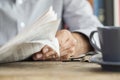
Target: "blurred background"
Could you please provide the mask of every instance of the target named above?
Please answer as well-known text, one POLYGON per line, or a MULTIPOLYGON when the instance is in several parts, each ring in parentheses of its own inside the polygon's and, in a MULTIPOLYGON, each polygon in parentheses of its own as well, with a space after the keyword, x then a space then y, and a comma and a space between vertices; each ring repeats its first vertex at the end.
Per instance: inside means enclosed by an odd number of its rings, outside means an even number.
POLYGON ((92 6, 94 13, 105 26, 120 26, 120 0, 88 0, 92 6))

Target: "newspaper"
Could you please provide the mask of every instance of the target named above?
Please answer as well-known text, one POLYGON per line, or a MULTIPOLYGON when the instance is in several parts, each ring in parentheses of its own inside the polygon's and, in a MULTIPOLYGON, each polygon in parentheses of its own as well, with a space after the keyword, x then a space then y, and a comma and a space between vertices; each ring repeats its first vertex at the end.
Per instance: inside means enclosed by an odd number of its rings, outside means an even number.
POLYGON ((57 20, 57 15, 53 10, 51 6, 50 9, 35 21, 32 25, 28 26, 20 33, 13 39, 11 40, 3 46, 1 47, 0 48, 0 63, 12 62, 17 61, 23 60, 27 58, 33 54, 39 51, 46 45, 50 46, 50 47, 56 51, 59 56, 59 45, 58 41, 55 37, 56 32, 58 28, 60 20, 58 18, 57 20))

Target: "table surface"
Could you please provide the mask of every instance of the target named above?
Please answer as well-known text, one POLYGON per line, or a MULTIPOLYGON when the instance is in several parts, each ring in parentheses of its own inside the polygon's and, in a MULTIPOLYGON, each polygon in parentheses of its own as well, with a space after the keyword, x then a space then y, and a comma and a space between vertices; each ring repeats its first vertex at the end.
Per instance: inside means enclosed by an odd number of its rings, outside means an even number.
POLYGON ((0 67, 0 80, 28 80, 26 79, 31 80, 120 80, 120 72, 116 72, 104 71, 102 70, 100 65, 92 63, 75 62, 15 62, 17 63, 1 64, 0 67))

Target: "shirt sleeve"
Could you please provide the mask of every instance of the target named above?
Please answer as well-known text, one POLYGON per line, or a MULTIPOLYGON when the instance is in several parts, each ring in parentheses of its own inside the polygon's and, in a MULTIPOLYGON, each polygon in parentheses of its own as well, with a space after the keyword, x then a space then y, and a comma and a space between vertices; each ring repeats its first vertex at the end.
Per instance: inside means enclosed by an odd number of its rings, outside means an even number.
MULTIPOLYGON (((93 12, 92 8, 87 0, 64 0, 64 4, 63 9, 64 7, 63 15, 63 19, 65 23, 69 28, 70 31, 73 32, 77 32, 81 33, 85 35, 89 38, 92 31, 98 30, 97 29, 97 27, 103 27, 103 26, 97 18, 93 13, 93 12)), ((95 35, 94 37, 97 45, 99 46, 99 42, 98 35, 95 35)))

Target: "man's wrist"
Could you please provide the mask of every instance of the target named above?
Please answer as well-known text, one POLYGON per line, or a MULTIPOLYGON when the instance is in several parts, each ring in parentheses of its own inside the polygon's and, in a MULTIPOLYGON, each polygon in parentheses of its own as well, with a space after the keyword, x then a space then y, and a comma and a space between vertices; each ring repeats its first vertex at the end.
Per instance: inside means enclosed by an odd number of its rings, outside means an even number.
POLYGON ((77 43, 76 47, 75 56, 79 56, 81 54, 86 53, 93 50, 92 46, 90 45, 89 40, 86 36, 80 33, 75 32, 73 33, 72 34, 75 39, 76 39, 77 43))

